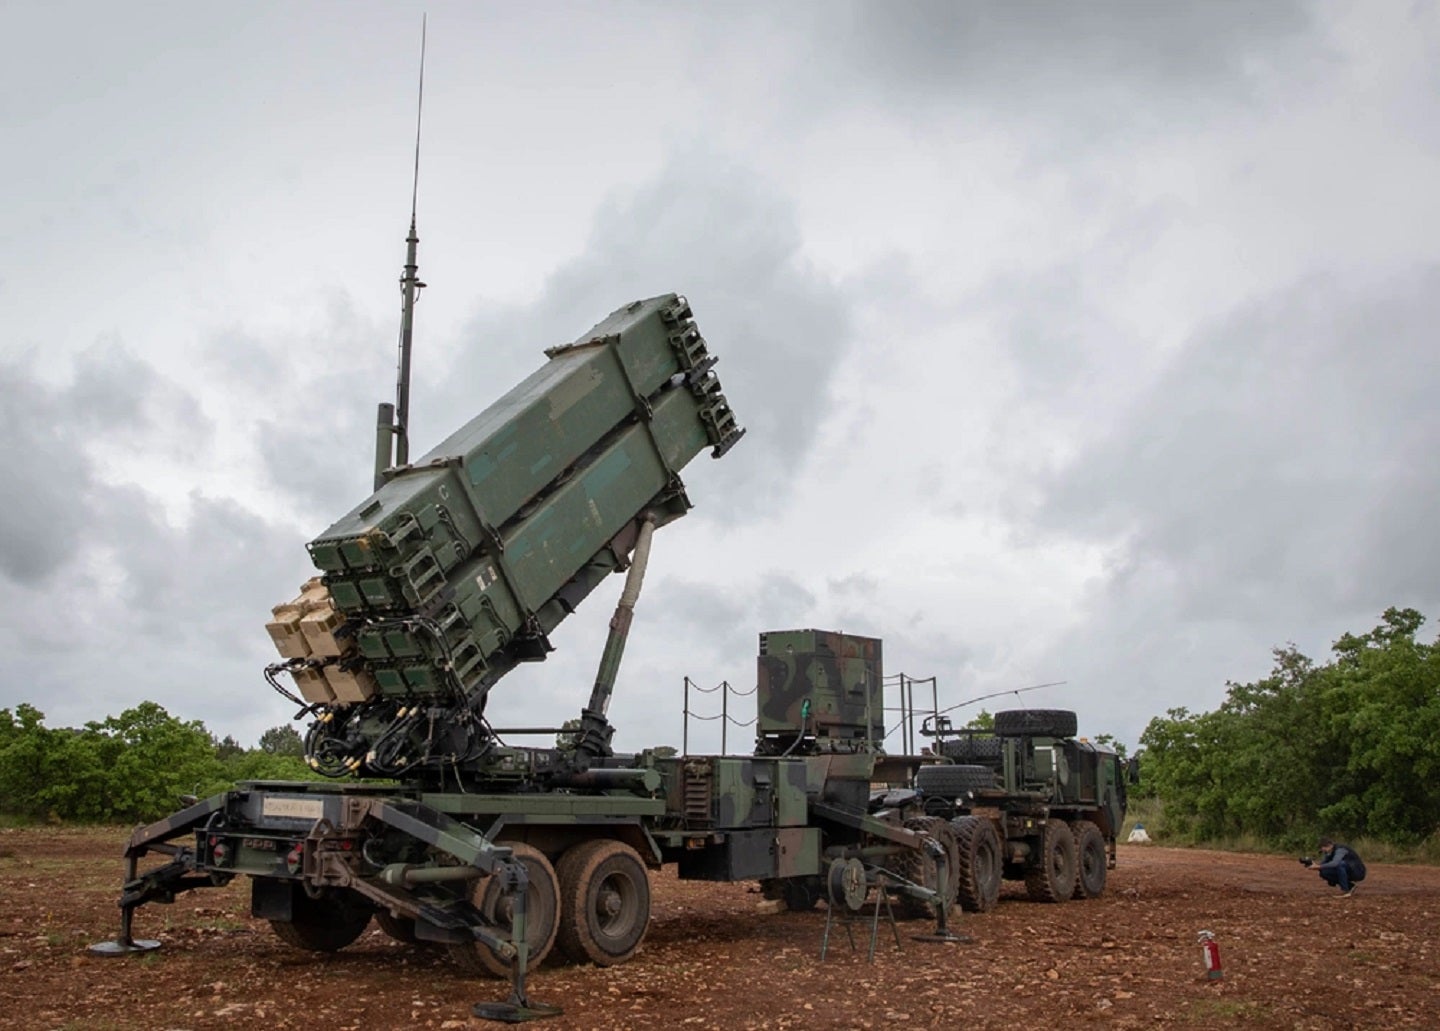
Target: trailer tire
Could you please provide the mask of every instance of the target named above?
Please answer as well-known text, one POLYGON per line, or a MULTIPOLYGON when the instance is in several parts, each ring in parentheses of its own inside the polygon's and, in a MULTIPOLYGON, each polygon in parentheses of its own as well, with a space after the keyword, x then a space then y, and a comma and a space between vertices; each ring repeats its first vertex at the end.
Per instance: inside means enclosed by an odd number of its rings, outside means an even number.
POLYGON ((954 906, 958 898, 958 871, 960 864, 960 848, 958 836, 948 816, 929 816, 921 818, 930 823, 929 833, 938 840, 945 849, 949 879, 946 888, 946 901, 947 909, 954 906))
POLYGON ((963 737, 940 742, 940 753, 958 763, 976 763, 988 765, 1002 761, 1002 741, 997 737, 963 737))
POLYGON ((313 898, 296 884, 292 889, 292 920, 270 920, 271 927, 280 939, 293 947, 318 952, 335 952, 356 940, 369 924, 374 910, 361 896, 347 889, 326 890, 319 898, 313 898))
POLYGON ((770 879, 761 882, 762 891, 765 898, 779 900, 783 902, 787 910, 793 912, 807 912, 813 910, 824 895, 824 886, 817 876, 804 876, 770 879))
POLYGON ((961 816, 950 822, 958 844, 959 855, 957 879, 958 900, 963 910, 970 912, 988 912, 997 905, 1002 879, 1002 856, 999 836, 992 822, 987 818, 972 816, 961 816))
POLYGON ((1069 710, 1023 709, 996 712, 994 722, 995 734, 1003 736, 1038 736, 1063 738, 1074 737, 1078 730, 1078 720, 1075 712, 1069 710))
POLYGON ((1067 824, 1060 820, 1052 818, 1046 821, 1041 832, 1041 841, 1033 864, 1026 872, 1025 883, 1029 897, 1037 901, 1056 903, 1069 899, 1074 891, 1076 876, 1076 861, 1075 840, 1067 824))
MULTIPOLYGON (((554 869, 543 853, 528 844, 510 841, 499 841, 512 849, 513 859, 524 863, 529 882, 526 901, 527 937, 529 948, 528 962, 532 969, 546 958, 556 941, 559 922, 559 887, 554 869)), ((493 874, 476 880, 470 890, 469 899, 491 926, 503 933, 508 932, 511 916, 509 901, 501 892, 501 878, 493 874)), ((510 976, 510 963, 497 956, 489 946, 476 939, 470 942, 452 943, 447 947, 451 957, 466 973, 504 977, 510 976)))
MULTIPOLYGON (((949 821, 941 817, 925 816, 908 819, 904 824, 904 829, 926 835, 936 841, 944 848, 950 872, 946 893, 947 908, 955 903, 956 878, 953 872, 958 866, 959 844, 949 821)), ((926 849, 922 847, 906 851, 896 858, 892 869, 902 877, 913 883, 935 891, 939 889, 939 867, 934 856, 926 849)), ((903 916, 914 918, 932 918, 936 915, 930 903, 901 892, 895 893, 897 908, 903 916)))
POLYGON ((623 963, 634 955, 647 932, 650 910, 650 888, 647 870, 635 850, 622 842, 598 838, 571 846, 557 863, 561 908, 558 939, 562 953, 575 962, 590 962, 603 967, 623 963))
POLYGON ((1070 825, 1076 848, 1076 881, 1074 889, 1074 898, 1081 899, 1098 897, 1103 894, 1107 879, 1108 857, 1104 836, 1096 824, 1087 820, 1079 820, 1070 825))
POLYGON ((969 795, 975 791, 993 788, 995 783, 995 772, 987 766, 975 765, 927 765, 917 770, 915 776, 915 787, 924 795, 955 798, 969 795))
POLYGON ((386 909, 377 909, 375 916, 376 923, 385 934, 394 940, 407 944, 416 944, 420 941, 416 934, 414 918, 396 916, 386 909))

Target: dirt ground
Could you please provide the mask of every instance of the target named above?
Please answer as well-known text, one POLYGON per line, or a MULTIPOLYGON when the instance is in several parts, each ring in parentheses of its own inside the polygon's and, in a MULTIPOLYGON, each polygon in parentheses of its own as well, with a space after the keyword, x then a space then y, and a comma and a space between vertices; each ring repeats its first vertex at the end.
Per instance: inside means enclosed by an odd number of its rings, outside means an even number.
MULTIPOLYGON (((930 944, 911 937, 931 929, 927 921, 901 921, 899 949, 883 923, 874 961, 867 962, 868 927, 856 928, 857 951, 837 927, 826 960, 819 959, 826 912, 763 914, 751 886, 681 883, 668 871, 655 876, 652 925, 640 955, 618 968, 543 965, 530 982, 533 999, 563 1005, 564 1014, 539 1025, 555 1029, 689 1028, 1070 1027, 1087 1024, 1119 1026, 1342 1028, 1440 1027, 1440 869, 1374 864, 1354 898, 1342 899, 1292 859, 1124 845, 1104 898, 1056 905, 1033 903, 1010 884, 996 912, 959 918, 967 944, 930 944), (1224 978, 1206 981, 1196 932, 1213 930, 1221 947, 1224 978)), ((331 956, 295 952, 249 915, 246 883, 185 895, 172 906, 148 906, 137 913, 136 934, 164 942, 158 953, 112 959, 91 957, 85 946, 114 935, 123 830, 26 829, 0 832, 0 1027, 35 1029, 366 1028, 480 1028, 470 1004, 505 999, 505 984, 464 977, 436 949, 396 944, 373 926, 355 945, 331 956)))

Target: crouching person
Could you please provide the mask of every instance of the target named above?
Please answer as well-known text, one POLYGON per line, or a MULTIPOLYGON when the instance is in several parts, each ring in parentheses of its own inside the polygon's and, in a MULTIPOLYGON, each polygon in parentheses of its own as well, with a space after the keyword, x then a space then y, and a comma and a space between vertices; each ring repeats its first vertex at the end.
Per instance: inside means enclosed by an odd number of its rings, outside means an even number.
MULTIPOLYGON (((1314 866, 1321 878, 1328 884, 1339 888, 1342 897, 1352 897, 1356 883, 1364 880, 1366 873, 1365 865, 1356 852, 1346 844, 1339 844, 1328 838, 1322 838, 1319 843, 1320 853, 1320 862, 1314 866)), ((1312 865, 1307 859, 1306 866, 1312 865)))

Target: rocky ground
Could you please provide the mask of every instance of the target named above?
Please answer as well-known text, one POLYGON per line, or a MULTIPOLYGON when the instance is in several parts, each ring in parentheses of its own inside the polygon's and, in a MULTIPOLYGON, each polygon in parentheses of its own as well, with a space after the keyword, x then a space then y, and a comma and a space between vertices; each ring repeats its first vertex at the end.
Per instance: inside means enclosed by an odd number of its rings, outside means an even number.
MULTIPOLYGON (((868 927, 856 928, 857 950, 836 930, 827 959, 819 959, 826 912, 766 914, 750 886, 681 883, 668 871, 655 877, 653 918, 646 944, 633 962, 614 968, 543 966, 532 979, 532 997, 563 1006, 565 1014, 538 1026, 553 1028, 797 1028, 1126 1026, 1340 1028, 1440 1027, 1440 869, 1370 864, 1370 876, 1353 898, 1343 900, 1292 859, 1123 845, 1104 898, 1058 905, 1033 904, 1011 885, 996 912, 959 919, 968 944, 932 944, 913 939, 930 928, 922 921, 901 921, 899 948, 883 924, 873 963, 867 961, 868 927), (1215 932, 1222 951, 1224 979, 1206 981, 1195 936, 1202 928, 1215 932)), ((503 983, 463 977, 440 951, 395 943, 374 927, 352 946, 330 957, 296 952, 250 915, 244 883, 184 896, 173 906, 148 906, 137 915, 136 936, 159 938, 165 947, 146 956, 105 959, 89 956, 85 946, 114 934, 123 830, 27 829, 0 832, 0 1027, 36 1029, 365 1028, 479 1028, 470 1004, 504 999, 503 983)))

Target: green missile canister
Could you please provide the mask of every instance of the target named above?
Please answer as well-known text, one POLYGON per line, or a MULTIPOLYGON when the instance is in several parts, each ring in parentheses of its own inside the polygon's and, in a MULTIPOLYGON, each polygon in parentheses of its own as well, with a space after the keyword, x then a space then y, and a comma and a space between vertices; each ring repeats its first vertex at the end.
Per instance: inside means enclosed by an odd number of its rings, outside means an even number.
POLYGON ((480 693, 521 660, 542 658, 549 649, 548 634, 610 572, 624 566, 643 515, 651 511, 659 524, 680 516, 690 507, 678 471, 707 446, 719 458, 743 435, 712 371, 714 362, 683 298, 671 294, 626 305, 573 343, 546 351, 547 363, 415 463, 390 470, 382 488, 308 544, 342 625, 334 632, 341 665, 380 694, 417 697, 480 693))

